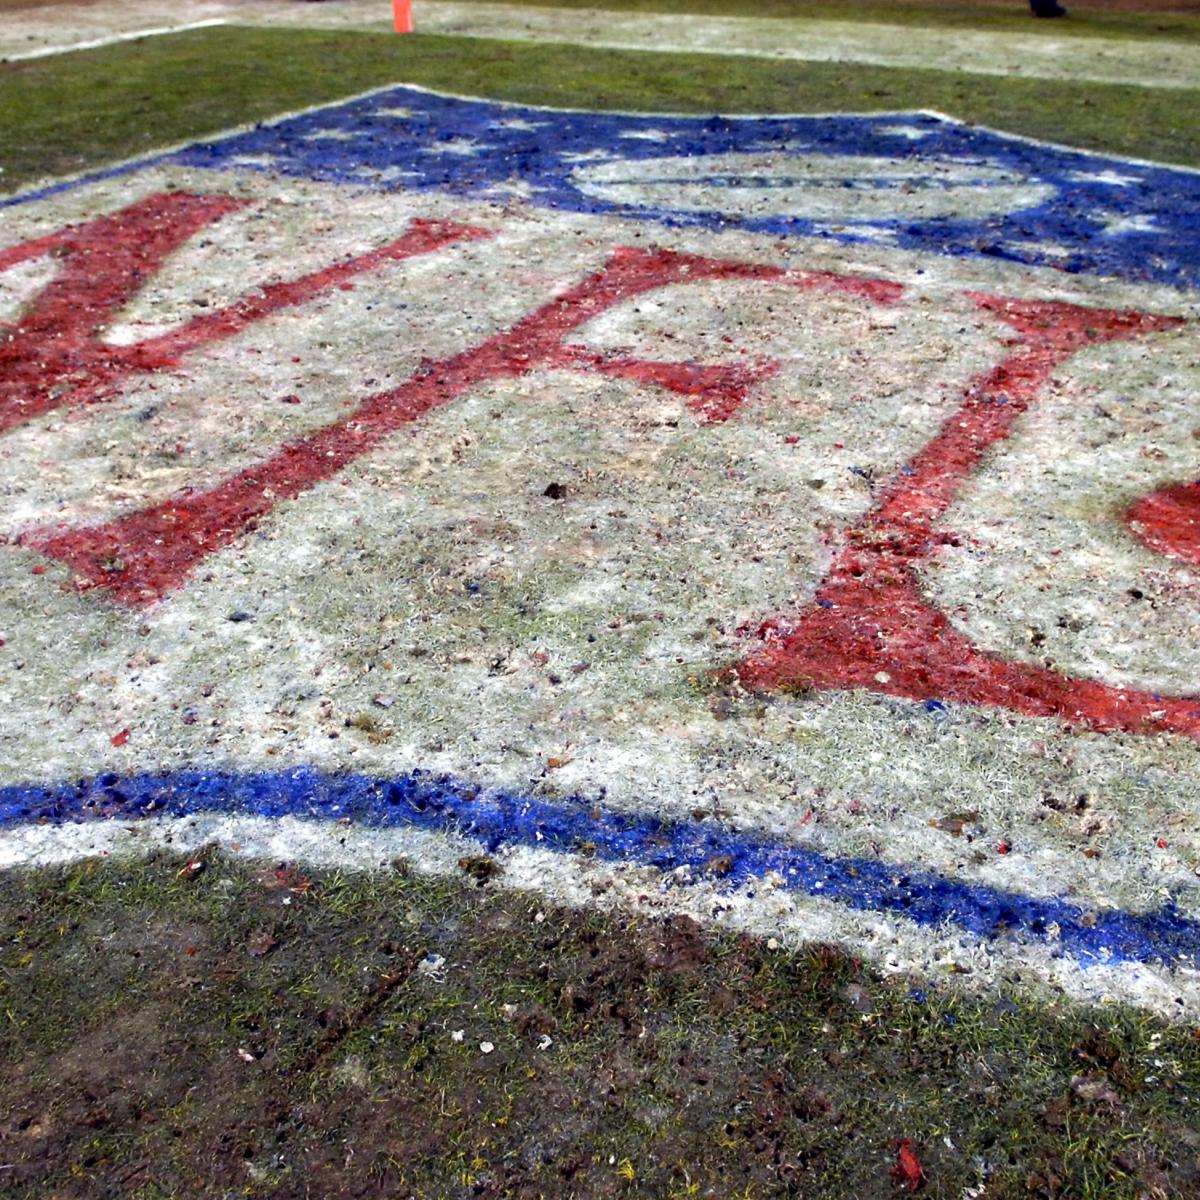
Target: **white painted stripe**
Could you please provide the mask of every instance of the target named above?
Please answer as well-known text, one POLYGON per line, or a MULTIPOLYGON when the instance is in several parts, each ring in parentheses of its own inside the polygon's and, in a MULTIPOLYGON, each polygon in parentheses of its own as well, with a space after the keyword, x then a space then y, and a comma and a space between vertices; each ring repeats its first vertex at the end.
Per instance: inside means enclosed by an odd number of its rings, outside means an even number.
MULTIPOLYGON (((462 94, 399 81, 370 88, 336 99, 282 112, 266 118, 245 123, 201 137, 190 137, 182 141, 168 144, 150 153, 115 160, 105 166, 46 179, 11 194, 0 191, 0 199, 7 203, 34 196, 52 183, 65 185, 95 179, 126 168, 147 164, 199 142, 217 141, 234 137, 260 125, 275 125, 300 116, 334 108, 402 87, 425 94, 472 102, 486 102, 504 108, 552 113, 580 113, 597 111, 572 107, 517 103, 474 94, 462 94)), ((790 112, 715 114, 729 121, 754 121, 770 118, 780 119, 861 116, 903 118, 921 114, 959 127, 969 123, 937 109, 886 109, 866 111, 790 112)), ((1149 167, 1171 166, 1175 170, 1200 174, 1200 168, 1129 156, 1112 151, 1093 150, 1019 134, 982 124, 970 123, 973 127, 1030 145, 1049 147, 1103 160, 1119 159, 1123 163, 1149 167)), ((604 109, 605 114, 670 118, 695 117, 696 113, 638 110, 604 109)))
MULTIPOLYGON (((709 927, 772 937, 790 948, 813 942, 832 942, 870 961, 886 975, 930 978, 958 991, 977 994, 995 988, 997 978, 1052 994, 1060 991, 1085 1004, 1129 1000, 1169 1021, 1194 1020, 1200 1013, 1200 971, 1131 963, 1096 964, 1084 968, 1052 946, 981 941, 948 926, 931 933, 901 916, 856 910, 817 898, 769 889, 762 884, 728 890, 707 881, 680 887, 653 869, 619 865, 528 847, 502 849, 496 857, 503 870, 496 883, 578 909, 633 912, 647 918, 683 913, 709 927)), ((378 871, 400 857, 422 875, 459 877, 459 857, 487 852, 483 844, 466 837, 408 828, 377 829, 309 821, 290 816, 276 819, 240 815, 202 814, 192 817, 25 827, 6 831, 0 850, 0 868, 53 866, 96 855, 129 862, 161 848, 184 854, 214 843, 231 858, 295 862, 316 870, 378 871)))
POLYGON ((64 45, 43 47, 28 52, 5 55, 0 61, 7 62, 19 62, 103 47, 114 44, 228 24, 224 19, 217 18, 203 21, 131 31, 64 45))
MULTIPOLYGON (((49 186, 79 183, 107 176, 126 168, 148 165, 161 158, 201 142, 214 142, 235 137, 261 125, 271 126, 305 115, 335 108, 403 87, 408 90, 455 100, 490 103, 498 107, 552 113, 593 113, 597 110, 559 106, 529 104, 493 99, 486 96, 456 93, 399 81, 370 88, 332 100, 287 111, 220 130, 206 136, 197 136, 165 145, 149 153, 114 160, 106 165, 45 179, 11 194, 0 192, 0 201, 7 203, 34 196, 49 186)), ((955 118, 934 110, 898 110, 752 114, 735 114, 724 117, 730 121, 761 120, 764 116, 781 118, 802 117, 814 118, 856 116, 906 118, 915 114, 928 115, 952 124, 965 124, 955 118)), ((652 118, 695 117, 696 113, 606 109, 604 113, 652 118)))
MULTIPOLYGON (((972 122, 972 127, 987 131, 1028 145, 1051 148, 1089 157, 1108 160, 1116 159, 1125 164, 1154 168, 1168 166, 1176 170, 1200 175, 1200 169, 1189 165, 1166 163, 1162 161, 1131 156, 1120 152, 1095 150, 1074 146, 1068 143, 1042 139, 972 122)), ((934 117, 953 124, 964 125, 968 123, 936 109, 922 109, 917 111, 923 115, 934 117)))

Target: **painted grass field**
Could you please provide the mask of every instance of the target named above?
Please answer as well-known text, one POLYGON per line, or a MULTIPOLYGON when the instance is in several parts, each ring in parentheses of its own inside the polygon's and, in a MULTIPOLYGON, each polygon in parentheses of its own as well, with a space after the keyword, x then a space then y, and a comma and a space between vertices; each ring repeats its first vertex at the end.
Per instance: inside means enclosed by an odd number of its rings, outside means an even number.
MULTIPOLYGON (((10 195, 243 126, 232 183, 206 181, 225 142, 0 210, 0 249, 44 243, 53 267, 65 226, 114 267, 86 297, 129 343, 245 316, 244 285, 297 307, 276 285, 302 271, 319 316, 216 350, 194 395, 187 370, 152 376, 105 427, 96 404, 52 410, 87 365, 73 342, 33 427, 5 450, 0 686, 0 1027, 0 1196, 19 1198, 674 1198, 866 1200, 917 1193, 949 1200, 1162 1200, 1200 1196, 1200 1026, 1193 960, 1172 961, 1164 979, 1044 964, 1046 942, 1090 947, 1110 911, 1191 945, 1200 806, 1190 725, 1189 579, 1154 568, 1116 616, 1058 609, 1060 532, 1022 540, 999 520, 944 548, 925 585, 959 600, 958 626, 1045 670, 1083 671, 1095 629, 1128 656, 1113 692, 1165 676, 1183 697, 1175 733, 1067 722, 904 696, 884 669, 867 689, 832 691, 795 674, 772 689, 706 672, 742 653, 748 623, 796 601, 780 564, 829 569, 831 530, 869 513, 879 479, 919 475, 921 447, 1004 350, 1028 336, 1047 414, 973 495, 1019 517, 1068 488, 1074 532, 1093 516, 1083 466, 1024 496, 1021 452, 1055 463, 1059 439, 1136 496, 1189 469, 1197 373, 1193 263, 1107 250, 1111 233, 1141 235, 1158 212, 1103 212, 1089 248, 1111 277, 1047 266, 1040 248, 968 245, 945 267, 915 242, 808 240, 802 263, 754 206, 728 229, 656 224, 668 249, 645 247, 630 207, 537 210, 529 174, 473 193, 470 133, 443 134, 438 178, 461 193, 372 191, 368 174, 389 169, 377 124, 429 103, 445 122, 484 119, 422 92, 259 131, 253 124, 395 84, 525 105, 634 114, 941 113, 1007 133, 1129 159, 1200 168, 1200 89, 801 61, 303 26, 308 6, 279 0, 282 25, 215 27, 0 65, 0 193, 10 195), (177 598, 96 603, 134 568, 114 552, 75 580, 22 532, 49 514, 107 516, 172 494, 184 445, 213 471, 250 461, 297 422, 372 420, 377 360, 451 388, 464 326, 483 341, 552 291, 547 322, 591 314, 584 349, 560 332, 544 376, 479 374, 463 415, 441 413, 326 497, 306 527, 250 523, 177 598), (1010 946, 937 925, 923 954, 861 952, 887 923, 843 929, 820 908, 771 924, 736 861, 744 828, 786 834, 864 878, 905 839, 957 864, 981 906, 1070 862, 1074 926, 1047 934, 1040 909, 1010 946), (306 839, 276 796, 241 822, 221 809, 144 833, 142 772, 245 761, 257 769, 307 765, 383 778, 421 762, 480 765, 482 783, 451 795, 455 824, 424 815, 378 840, 364 808, 306 839), (494 854, 466 836, 494 817, 487 792, 597 827, 572 843, 575 876, 498 835, 494 854), (124 279, 152 275, 176 243, 149 250, 97 213, 132 211, 146 242, 162 237, 157 204, 203 233, 224 218, 236 229, 140 298, 124 279), (1009 537, 1050 598, 998 630, 973 602, 998 586, 979 547, 1009 537), (620 239, 674 287, 669 307, 587 309, 614 265, 596 247, 620 239), (993 330, 985 292, 1086 309, 1052 363, 1036 322, 993 330), (610 866, 629 815, 661 795, 671 821, 647 826, 637 864, 610 866), (798 489, 821 499, 809 540, 779 541, 775 518, 798 489), (736 839, 693 862, 671 839, 684 827, 736 839), (639 737, 676 737, 683 797, 639 737), (667 383, 651 407, 631 407, 633 361, 667 383), (455 271, 424 294, 421 256, 445 242, 455 271), (612 602, 586 566, 616 562, 632 595, 612 602), (397 272, 396 294, 352 273, 374 253, 397 272), (820 364, 810 370, 780 334, 745 332, 767 313, 820 364), (680 298, 692 270, 715 278, 704 308, 680 298), (95 784, 33 796, 97 763, 95 784), (411 347, 361 315, 385 307, 411 347), (704 375, 709 336, 733 348, 704 375), (855 377, 875 388, 838 417, 855 377), (520 407, 532 394, 550 414, 541 426, 520 407), (774 757, 759 776, 745 764, 766 746, 774 757), (744 280, 783 281, 762 301, 744 280), (242 420, 270 398, 268 426, 242 420), (777 784, 798 761, 805 788, 777 784), (856 347, 888 338, 874 363, 856 347), (720 528, 734 510, 748 535, 720 528), (1062 365, 1082 345, 1078 379, 1062 365)), ((895 28, 1075 39, 1178 48, 1200 43, 1200 17, 1169 0, 1075 6, 1067 22, 1034 22, 1014 3, 755 4, 693 0, 686 15, 870 21, 895 28)), ((32 269, 1 295, 12 378, 33 360, 18 344, 54 284, 32 269)), ((593 193, 622 201, 629 181, 583 139, 563 151, 593 193)), ((631 116, 610 136, 640 147, 702 134, 631 116)), ((59 21, 70 39, 72 6, 0 0, 0 10, 59 21)), ((736 191, 766 160, 741 150, 714 186, 736 191)), ((985 182, 1027 196, 1046 186, 984 169, 985 182)), ((493 122, 514 140, 536 130, 536 112, 493 122)), ((920 194, 921 180, 876 166, 885 187, 920 194)), ((406 776, 396 786, 423 815, 429 786, 406 776)), ((615 10, 683 15, 679 6, 623 0, 615 10)), ((1122 186, 1107 159, 1096 187, 1122 186)), ((920 134, 911 117, 884 136, 920 134)))

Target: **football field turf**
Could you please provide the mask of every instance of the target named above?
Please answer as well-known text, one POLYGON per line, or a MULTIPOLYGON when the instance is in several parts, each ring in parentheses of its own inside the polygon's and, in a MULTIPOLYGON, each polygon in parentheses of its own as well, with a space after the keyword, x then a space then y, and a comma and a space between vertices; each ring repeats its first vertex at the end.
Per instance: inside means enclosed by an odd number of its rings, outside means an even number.
MULTIPOLYGON (((806 1197, 1185 1197, 1200 1194, 1200 829, 1195 407, 1200 391, 1200 79, 1189 82, 1197 19, 1168 5, 1118 5, 1038 24, 1002 5, 781 6, 753 29, 702 23, 760 15, 725 1, 673 16, 690 54, 615 45, 603 19, 572 25, 569 7, 478 6, 478 27, 398 38, 338 8, 247 4, 248 20, 0 64, 0 539, 0 1194, 17 1196, 806 1197), (1009 76, 953 58, 956 34, 996 38, 997 62, 1032 39, 1063 41, 1062 68, 1009 76), (946 48, 937 66, 904 65, 881 31, 946 48), (832 21, 870 20, 870 40, 828 62, 832 21)), ((32 48, 128 30, 154 9, 8 3, 32 48)))

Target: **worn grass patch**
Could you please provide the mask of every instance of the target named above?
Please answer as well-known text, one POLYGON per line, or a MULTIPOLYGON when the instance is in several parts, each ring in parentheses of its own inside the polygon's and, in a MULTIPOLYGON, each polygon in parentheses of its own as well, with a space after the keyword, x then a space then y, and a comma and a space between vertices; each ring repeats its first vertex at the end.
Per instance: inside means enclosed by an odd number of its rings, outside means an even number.
POLYGON ((801 1196, 866 1199, 894 1195, 898 1139, 909 1138, 932 1196, 959 1196, 986 1180, 987 1198, 1185 1196, 1200 1189, 1200 1141, 1193 1110, 1200 1097, 1200 1040, 1118 1007, 1096 1011, 1029 1003, 1019 995, 967 1000, 945 981, 881 980, 828 946, 790 953, 744 937, 705 934, 685 918, 657 922, 554 909, 541 899, 500 889, 473 859, 458 882, 409 873, 308 875, 293 866, 256 866, 210 851, 191 859, 103 860, 0 876, 0 1142, 5 1194, 15 1197, 386 1196, 422 1197, 801 1196))
POLYGON ((1200 92, 1001 78, 835 64, 778 63, 707 55, 664 55, 454 38, 229 27, 202 30, 0 67, 0 159, 3 187, 10 191, 40 179, 74 172, 244 123, 397 81, 517 102, 587 108, 688 112, 881 111, 929 107, 1008 131, 1094 149, 1189 165, 1200 165, 1200 92))

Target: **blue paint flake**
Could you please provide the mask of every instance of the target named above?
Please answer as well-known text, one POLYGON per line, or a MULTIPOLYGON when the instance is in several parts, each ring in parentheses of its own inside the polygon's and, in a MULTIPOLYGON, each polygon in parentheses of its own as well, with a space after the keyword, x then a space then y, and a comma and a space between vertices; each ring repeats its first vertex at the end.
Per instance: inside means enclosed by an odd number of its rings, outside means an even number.
POLYGON ((489 790, 454 778, 419 771, 389 779, 297 769, 283 772, 248 774, 188 770, 127 776, 108 774, 63 784, 0 787, 0 829, 210 813, 330 821, 346 819, 371 828, 413 828, 465 835, 482 843, 491 854, 518 845, 568 854, 583 851, 601 861, 654 868, 663 873, 686 871, 701 879, 712 860, 722 860, 721 888, 745 887, 772 871, 784 879, 784 889, 833 901, 854 910, 894 913, 923 927, 950 926, 977 937, 1023 944, 1047 944, 1085 964, 1135 962, 1200 967, 1200 922, 1186 918, 1171 902, 1152 912, 1091 911, 1061 898, 1026 896, 870 859, 839 858, 709 822, 667 821, 651 815, 614 810, 580 796, 553 802, 526 794, 489 790))

